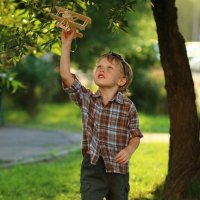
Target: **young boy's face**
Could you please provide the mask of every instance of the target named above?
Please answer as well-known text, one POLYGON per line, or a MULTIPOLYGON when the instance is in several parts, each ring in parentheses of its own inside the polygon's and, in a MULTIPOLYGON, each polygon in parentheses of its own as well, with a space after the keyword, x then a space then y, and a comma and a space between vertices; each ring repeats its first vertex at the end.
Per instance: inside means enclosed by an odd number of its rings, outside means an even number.
POLYGON ((96 85, 103 88, 107 87, 110 88, 114 87, 118 88, 126 83, 126 79, 119 64, 115 61, 109 62, 107 58, 106 57, 101 59, 98 62, 94 72, 94 81, 96 85))

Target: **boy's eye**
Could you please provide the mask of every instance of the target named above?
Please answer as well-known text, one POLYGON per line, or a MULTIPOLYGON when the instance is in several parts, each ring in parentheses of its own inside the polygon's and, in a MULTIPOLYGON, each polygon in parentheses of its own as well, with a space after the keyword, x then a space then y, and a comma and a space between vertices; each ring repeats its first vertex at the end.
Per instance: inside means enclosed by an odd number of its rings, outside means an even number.
POLYGON ((113 69, 113 67, 112 66, 108 66, 108 69, 113 69))
POLYGON ((101 68, 101 65, 99 65, 95 68, 101 68))

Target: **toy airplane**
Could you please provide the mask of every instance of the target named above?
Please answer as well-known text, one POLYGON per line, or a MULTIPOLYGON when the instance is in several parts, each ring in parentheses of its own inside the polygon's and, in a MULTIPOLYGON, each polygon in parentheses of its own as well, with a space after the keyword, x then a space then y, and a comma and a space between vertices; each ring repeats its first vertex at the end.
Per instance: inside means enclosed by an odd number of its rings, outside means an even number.
POLYGON ((85 27, 89 24, 91 24, 91 18, 87 17, 88 16, 82 15, 80 14, 69 10, 61 7, 55 6, 56 10, 57 10, 57 14, 56 15, 51 13, 50 12, 50 16, 54 19, 58 21, 57 22, 56 26, 61 28, 66 31, 70 31, 72 29, 76 29, 76 32, 75 37, 82 38, 83 36, 83 34, 78 30, 85 30, 85 27))

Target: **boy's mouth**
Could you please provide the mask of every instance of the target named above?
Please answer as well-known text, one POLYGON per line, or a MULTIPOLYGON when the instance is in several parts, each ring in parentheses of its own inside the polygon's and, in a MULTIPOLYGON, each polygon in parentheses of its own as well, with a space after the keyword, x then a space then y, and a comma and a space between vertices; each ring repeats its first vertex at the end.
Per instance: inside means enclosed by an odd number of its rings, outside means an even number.
POLYGON ((102 79, 100 78, 104 78, 106 77, 102 74, 100 74, 99 73, 98 78, 102 79))

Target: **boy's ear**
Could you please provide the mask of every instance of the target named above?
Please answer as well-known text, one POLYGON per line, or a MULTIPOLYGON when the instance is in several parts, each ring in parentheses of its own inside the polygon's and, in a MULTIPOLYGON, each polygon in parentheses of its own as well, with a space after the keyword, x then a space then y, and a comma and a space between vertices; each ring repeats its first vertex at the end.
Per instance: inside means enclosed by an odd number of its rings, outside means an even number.
POLYGON ((119 79, 118 82, 118 86, 122 87, 123 86, 125 85, 127 80, 125 79, 127 78, 123 77, 119 79))

